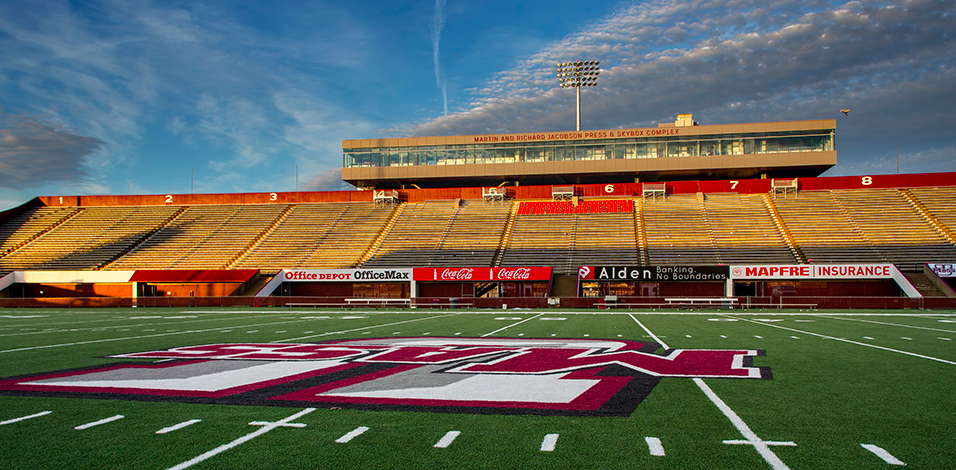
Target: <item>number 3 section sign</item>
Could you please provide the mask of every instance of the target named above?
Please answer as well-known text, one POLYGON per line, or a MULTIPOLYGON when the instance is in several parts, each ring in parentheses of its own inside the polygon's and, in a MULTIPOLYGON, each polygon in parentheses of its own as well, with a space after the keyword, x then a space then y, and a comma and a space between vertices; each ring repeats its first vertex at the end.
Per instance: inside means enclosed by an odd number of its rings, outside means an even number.
POLYGON ((160 363, 126 363, 0 380, 0 391, 5 394, 138 399, 231 404, 298 406, 322 404, 358 408, 478 413, 628 416, 663 377, 771 379, 769 368, 752 366, 752 360, 764 352, 759 350, 670 350, 655 355, 660 345, 633 341, 422 337, 352 340, 305 344, 219 344, 184 347, 114 356, 118 358, 164 360, 160 363))

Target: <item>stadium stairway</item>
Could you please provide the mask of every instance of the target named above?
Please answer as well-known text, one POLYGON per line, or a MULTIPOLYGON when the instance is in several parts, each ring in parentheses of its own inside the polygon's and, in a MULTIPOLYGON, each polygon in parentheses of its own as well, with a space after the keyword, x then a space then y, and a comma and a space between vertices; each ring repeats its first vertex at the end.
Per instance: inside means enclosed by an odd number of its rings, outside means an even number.
MULTIPOLYGON (((909 189, 899 189, 900 193, 919 214, 923 218, 951 244, 956 245, 956 234, 924 205, 909 189)), ((956 203, 956 199, 952 202, 956 203)))
POLYGON ((761 197, 775 226, 796 260, 797 264, 806 264, 807 258, 794 239, 788 228, 781 218, 773 201, 772 197, 768 194, 762 194, 761 197))
POLYGON ((929 279, 927 275, 921 272, 903 272, 904 277, 925 297, 946 297, 947 295, 929 279))
POLYGON ((520 205, 517 203, 512 201, 507 220, 492 261, 492 267, 500 267, 503 258, 512 237, 513 231, 520 205))
POLYGON ((356 264, 357 267, 364 267, 367 262, 374 256, 376 252, 388 235, 392 228, 400 218, 407 204, 406 202, 400 202, 393 210, 386 222, 379 231, 368 247, 363 255, 361 256, 356 264))
POLYGON ((644 199, 642 198, 635 201, 634 220, 635 239, 637 244, 638 257, 640 265, 645 266, 650 264, 648 257, 648 245, 646 235, 646 229, 643 214, 644 199))

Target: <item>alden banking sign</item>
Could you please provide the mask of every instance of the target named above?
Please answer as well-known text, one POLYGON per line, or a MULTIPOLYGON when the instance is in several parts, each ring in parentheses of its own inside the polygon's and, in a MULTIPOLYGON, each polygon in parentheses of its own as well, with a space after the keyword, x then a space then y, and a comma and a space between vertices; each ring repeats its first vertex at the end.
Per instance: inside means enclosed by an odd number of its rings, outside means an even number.
POLYGON ((729 275, 729 267, 725 266, 581 266, 579 270, 579 279, 584 280, 609 281, 725 281, 729 275))

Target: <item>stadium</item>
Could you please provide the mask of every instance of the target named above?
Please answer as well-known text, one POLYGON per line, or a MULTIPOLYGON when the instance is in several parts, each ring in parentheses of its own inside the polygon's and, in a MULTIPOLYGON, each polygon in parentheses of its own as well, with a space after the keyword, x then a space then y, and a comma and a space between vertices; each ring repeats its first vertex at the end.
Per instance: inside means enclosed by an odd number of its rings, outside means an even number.
POLYGON ((953 378, 956 298, 956 173, 820 176, 837 164, 835 120, 702 125, 686 114, 656 128, 357 140, 343 140, 343 180, 359 188, 353 191, 192 194, 40 196, 0 214, 0 328, 5 359, 0 381, 2 459, 10 468, 238 468, 820 468, 953 467, 953 378))

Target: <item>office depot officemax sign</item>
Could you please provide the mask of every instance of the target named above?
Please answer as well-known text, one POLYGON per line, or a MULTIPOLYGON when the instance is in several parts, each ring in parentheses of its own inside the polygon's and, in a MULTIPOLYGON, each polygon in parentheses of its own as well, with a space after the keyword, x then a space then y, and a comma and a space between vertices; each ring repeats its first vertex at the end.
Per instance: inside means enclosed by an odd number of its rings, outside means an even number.
POLYGON ((279 276, 283 281, 288 282, 331 281, 340 281, 344 282, 353 281, 411 281, 411 269, 327 269, 325 270, 283 270, 279 276))

